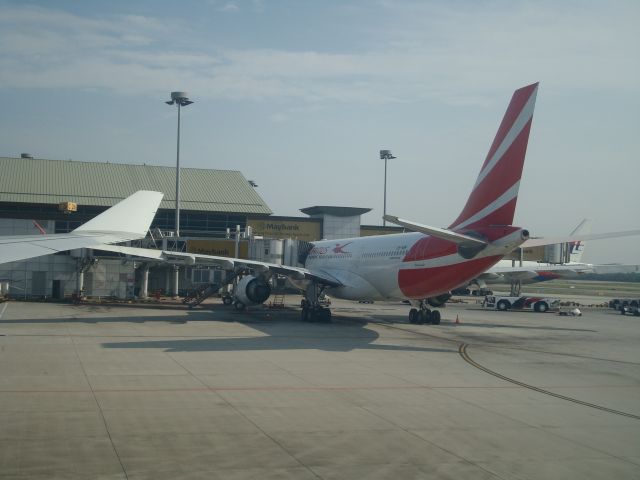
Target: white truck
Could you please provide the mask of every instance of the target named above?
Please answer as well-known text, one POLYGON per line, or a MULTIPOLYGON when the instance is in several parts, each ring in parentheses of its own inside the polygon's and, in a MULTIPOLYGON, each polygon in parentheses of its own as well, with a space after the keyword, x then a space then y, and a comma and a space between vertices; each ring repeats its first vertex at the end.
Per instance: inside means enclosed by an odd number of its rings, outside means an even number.
POLYGON ((560 303, 560 299, 552 297, 520 296, 505 296, 487 295, 482 303, 484 308, 502 311, 513 310, 532 310, 539 313, 543 313, 552 310, 558 310, 560 303))

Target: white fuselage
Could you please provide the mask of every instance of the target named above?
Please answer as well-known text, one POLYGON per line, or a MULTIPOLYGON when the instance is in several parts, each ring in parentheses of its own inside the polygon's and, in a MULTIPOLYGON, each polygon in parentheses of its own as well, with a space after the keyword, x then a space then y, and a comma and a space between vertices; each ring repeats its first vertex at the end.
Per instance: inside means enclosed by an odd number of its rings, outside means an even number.
POLYGON ((519 229, 495 241, 472 259, 466 259, 460 255, 454 245, 443 242, 420 233, 410 233, 320 241, 315 243, 306 260, 305 267, 313 272, 319 272, 337 280, 343 286, 331 288, 331 295, 341 298, 357 300, 409 299, 426 298, 439 295, 467 282, 491 266, 523 241, 519 229))
POLYGON ((560 264, 543 263, 532 261, 523 261, 521 265, 519 261, 505 260, 501 260, 487 271, 488 275, 481 279, 486 283, 502 283, 510 281, 512 279, 516 279, 524 283, 533 283, 552 280, 560 278, 574 278, 584 273, 589 273, 594 271, 594 265, 585 263, 571 262, 560 264), (517 278, 511 276, 515 274, 517 278))

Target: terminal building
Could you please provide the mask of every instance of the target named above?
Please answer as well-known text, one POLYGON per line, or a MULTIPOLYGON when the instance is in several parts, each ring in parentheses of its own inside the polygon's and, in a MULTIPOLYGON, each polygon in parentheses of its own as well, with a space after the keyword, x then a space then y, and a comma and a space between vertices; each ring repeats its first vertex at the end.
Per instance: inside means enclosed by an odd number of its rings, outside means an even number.
MULTIPOLYGON (((181 168, 180 237, 175 237, 175 167, 37 159, 24 153, 21 158, 0 157, 0 235, 33 235, 69 232, 138 190, 156 190, 165 194, 147 237, 134 245, 139 246, 252 259, 293 265, 297 263, 298 243, 324 239, 341 238, 404 231, 397 227, 361 226, 361 215, 371 210, 366 208, 316 206, 300 209, 308 217, 290 217, 276 216, 256 191, 255 186, 238 171, 190 168, 181 168)), ((10 296, 65 298, 80 290, 85 295, 95 297, 126 298, 143 297, 158 292, 176 295, 198 284, 218 282, 223 272, 205 267, 168 265, 141 261, 94 250, 76 250, 0 265, 0 282, 8 287, 10 296)))

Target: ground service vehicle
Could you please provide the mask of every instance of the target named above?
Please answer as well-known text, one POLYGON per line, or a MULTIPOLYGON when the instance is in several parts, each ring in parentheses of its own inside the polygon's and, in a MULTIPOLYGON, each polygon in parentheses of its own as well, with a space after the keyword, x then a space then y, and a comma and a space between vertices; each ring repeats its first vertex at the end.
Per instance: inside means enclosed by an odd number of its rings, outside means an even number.
POLYGON ((636 316, 640 316, 640 307, 627 305, 628 306, 623 306, 619 307, 619 309, 620 313, 624 315, 627 314, 636 316))
POLYGON ((640 307, 640 299, 632 298, 618 298, 612 299, 609 303, 609 307, 619 311, 623 307, 628 307, 626 306, 635 307, 640 307))
POLYGON ((482 304, 484 308, 505 311, 512 309, 517 310, 532 310, 539 313, 543 313, 552 310, 556 310, 559 308, 560 298, 548 297, 522 296, 492 296, 486 296, 482 304))

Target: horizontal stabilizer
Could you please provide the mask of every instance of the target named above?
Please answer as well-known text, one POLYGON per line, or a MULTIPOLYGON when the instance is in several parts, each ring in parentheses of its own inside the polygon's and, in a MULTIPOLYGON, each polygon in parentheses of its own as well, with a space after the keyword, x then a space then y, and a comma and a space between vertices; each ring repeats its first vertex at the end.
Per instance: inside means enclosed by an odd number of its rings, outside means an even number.
POLYGON ((486 246, 488 242, 466 235, 462 234, 446 229, 428 226, 420 224, 389 215, 385 215, 383 218, 387 221, 403 226, 413 231, 423 233, 438 238, 449 241, 458 245, 463 244, 469 245, 486 246))
POLYGON ((521 248, 534 247, 548 245, 581 241, 606 239, 611 238, 618 238, 622 237, 640 235, 640 230, 630 230, 632 231, 613 232, 597 234, 583 235, 573 235, 565 237, 553 237, 531 238, 527 240, 520 246, 521 248))

